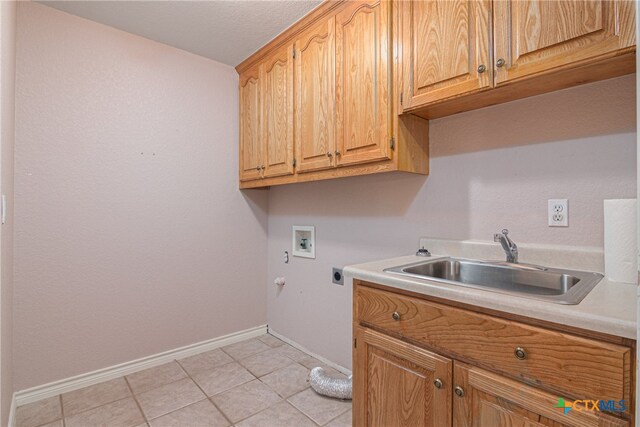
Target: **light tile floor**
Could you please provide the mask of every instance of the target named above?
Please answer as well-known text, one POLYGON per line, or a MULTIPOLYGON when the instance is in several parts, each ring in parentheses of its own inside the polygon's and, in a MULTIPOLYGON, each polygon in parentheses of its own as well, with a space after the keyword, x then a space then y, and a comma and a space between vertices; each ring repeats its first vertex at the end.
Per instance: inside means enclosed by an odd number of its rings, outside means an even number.
POLYGON ((351 427, 351 402, 327 398, 317 394, 309 387, 308 378, 310 368, 322 365, 330 375, 340 377, 344 375, 324 365, 319 361, 269 334, 203 353, 102 383, 19 407, 16 411, 16 427, 92 427, 96 426, 131 427, 166 427, 170 426, 191 427, 209 426, 214 427, 303 427, 310 426, 351 427))

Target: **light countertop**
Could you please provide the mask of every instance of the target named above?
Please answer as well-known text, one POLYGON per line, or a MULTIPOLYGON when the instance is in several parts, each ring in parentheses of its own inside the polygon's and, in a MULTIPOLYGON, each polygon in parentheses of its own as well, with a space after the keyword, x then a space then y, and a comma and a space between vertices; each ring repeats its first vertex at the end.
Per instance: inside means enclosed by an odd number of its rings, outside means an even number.
MULTIPOLYGON (((606 279, 601 280, 591 292, 577 305, 564 305, 462 286, 421 279, 412 278, 384 272, 383 269, 427 260, 425 258, 412 255, 344 267, 344 273, 347 278, 358 279, 412 292, 504 312, 627 338, 636 339, 637 293, 638 287, 633 284, 627 284, 612 282, 606 279)), ((447 256, 460 256, 451 254, 447 255, 434 255, 430 259, 447 256)), ((591 271, 597 271, 594 267, 591 271)))

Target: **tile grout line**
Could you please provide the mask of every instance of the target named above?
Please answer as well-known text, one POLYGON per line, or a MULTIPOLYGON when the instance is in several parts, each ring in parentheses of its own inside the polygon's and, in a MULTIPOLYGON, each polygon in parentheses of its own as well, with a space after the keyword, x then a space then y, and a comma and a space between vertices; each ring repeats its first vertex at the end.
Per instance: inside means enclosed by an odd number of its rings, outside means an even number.
MULTIPOLYGON (((255 379, 246 382, 233 387, 233 388, 215 394, 220 394, 255 380, 266 386, 269 390, 273 391, 280 399, 276 404, 283 402, 286 402, 297 410, 304 416, 308 418, 303 412, 298 410, 297 408, 287 401, 287 398, 283 398, 274 390, 267 384, 261 381, 261 377, 255 375, 242 363, 240 358, 236 358, 230 354, 226 352, 223 348, 219 348, 230 357, 231 357, 233 361, 248 371, 255 379)), ((266 343, 259 339, 259 337, 256 337, 257 340, 268 346, 268 348, 247 356, 243 358, 246 359, 262 353, 267 351, 276 349, 287 343, 282 342, 284 343, 280 346, 272 347, 266 343)), ((240 423, 248 419, 272 408, 275 405, 271 405, 261 410, 256 413, 239 420, 235 423, 232 422, 231 425, 235 426, 240 423)), ((292 366, 292 364, 297 364, 299 363, 287 355, 282 355, 287 358, 293 362, 293 363, 279 369, 283 369, 287 367, 292 366)), ((214 405, 225 417, 229 421, 231 421, 222 411, 213 401, 212 396, 209 399, 214 405)), ((277 371, 278 369, 267 373, 261 376, 263 377, 277 371)), ((315 425, 319 425, 312 420, 311 420, 315 425)))
MULTIPOLYGON (((278 370, 283 369, 299 362, 286 355, 281 355, 292 361, 292 364, 290 364, 266 373, 260 376, 259 376, 255 374, 245 365, 239 360, 236 361, 237 363, 248 371, 258 379, 265 376, 278 370)), ((250 356, 248 356, 244 359, 246 359, 253 356, 254 355, 250 356)), ((260 353, 255 353, 258 354, 260 353)))
MULTIPOLYGON (((181 407, 147 420, 146 414, 142 410, 140 406, 140 408, 147 423, 149 425, 150 422, 164 416, 175 412, 190 406, 197 403, 207 400, 206 393, 205 394, 205 398, 196 401, 181 407)), ((187 376, 187 377, 172 381, 150 389, 144 391, 139 394, 143 394, 149 392, 165 386, 177 383, 186 379, 191 379, 195 383, 193 379, 187 376)), ((138 403, 136 396, 132 390, 132 394, 134 395, 134 400, 138 403)), ((166 363, 172 363, 178 361, 175 359, 172 361, 166 363)))
MULTIPOLYGON (((287 402, 308 418, 312 420, 316 425, 321 426, 325 426, 343 415, 352 409, 352 407, 340 413, 336 416, 332 418, 322 425, 318 423, 314 420, 301 409, 296 406, 293 402, 289 401, 290 398, 308 390, 311 389, 316 393, 311 386, 309 386, 303 390, 292 395, 285 399, 287 402)), ((336 399, 342 402, 347 402, 347 400, 343 399, 336 399)))
MULTIPOLYGON (((226 347, 241 343, 246 342, 252 339, 258 340, 258 341, 267 346, 267 349, 261 350, 257 352, 245 357, 250 357, 264 352, 272 349, 280 347, 280 346, 276 347, 272 347, 267 344, 261 340, 260 341, 259 337, 254 337, 256 338, 250 338, 249 340, 241 341, 240 341, 236 343, 227 345, 226 347)), ((239 362, 240 359, 236 359, 236 358, 226 351, 225 352, 224 347, 219 347, 220 349, 221 350, 235 361, 239 362)), ((283 342, 283 344, 287 344, 285 343, 283 342)))
MULTIPOLYGON (((182 366, 180 362, 176 359, 175 361, 178 365, 192 382, 201 390, 205 397, 206 398, 202 400, 208 400, 229 423, 230 427, 231 426, 235 425, 219 407, 215 403, 211 398, 213 396, 209 396, 200 385, 196 382, 194 378, 192 378, 188 371, 182 366)), ((227 362, 218 366, 223 366, 227 364, 233 362, 227 362)), ((234 362, 236 360, 229 355, 234 362)), ((194 403, 201 402, 199 401, 194 403)), ((215 367, 211 369, 215 369, 215 367)))
MULTIPOLYGON (((129 398, 129 396, 125 397, 123 397, 103 404, 98 406, 83 410, 83 411, 75 413, 69 415, 69 418, 71 418, 103 407, 112 404, 119 402, 120 402, 129 398)), ((63 417, 63 425, 66 425, 66 420, 65 422, 63 417)))
MULTIPOLYGON (((301 390, 296 391, 296 392, 289 396, 285 397, 284 397, 279 393, 272 388, 269 384, 268 384, 261 380, 268 375, 274 374, 279 371, 282 371, 294 365, 292 365, 288 365, 283 368, 277 369, 274 371, 264 375, 257 379, 272 390, 275 391, 278 396, 282 397, 283 400, 286 400, 295 395, 302 392, 311 387, 311 385, 307 385, 306 387, 301 390)), ((293 364, 299 366, 307 370, 308 371, 307 367, 300 364, 300 363, 296 362, 293 364)), ((306 381, 309 382, 309 380, 306 381)))
MULTIPOLYGON (((324 424, 323 425, 323 426, 327 426, 327 425, 345 414, 350 410, 352 410, 353 409, 349 409, 341 413, 335 417, 331 419, 324 424)), ((345 401, 346 400, 340 399, 341 401, 345 401)))
MULTIPOLYGON (((308 419, 315 425, 320 425, 304 412, 291 403, 288 399, 309 389, 309 385, 301 391, 298 391, 287 397, 283 397, 261 379, 266 376, 278 371, 297 365, 309 371, 310 369, 298 361, 293 356, 280 353, 293 363, 269 372, 259 377, 251 372, 245 365, 241 363, 241 359, 237 359, 225 351, 222 347, 218 347, 222 353, 230 357, 231 360, 202 371, 203 372, 216 369, 234 362, 249 372, 255 378, 235 387, 257 380, 262 384, 275 393, 280 399, 276 404, 285 402, 308 419)), ((170 363, 175 362, 186 377, 142 391, 141 394, 169 385, 188 378, 192 381, 205 397, 182 407, 156 417, 154 419, 170 414, 206 400, 213 405, 230 425, 235 425, 222 410, 217 406, 213 400, 214 396, 230 390, 224 390, 210 397, 185 368, 178 359, 174 359, 170 363)), ((149 426, 150 421, 143 410, 137 398, 126 375, 119 377, 124 379, 131 396, 143 417, 145 423, 149 426)), ((269 348, 264 349, 243 358, 245 359, 263 353, 269 350, 275 350, 288 344, 283 341, 281 345, 273 347, 256 337, 256 339, 266 345, 269 348)), ((125 397, 70 415, 73 416, 77 415, 129 398, 125 397)), ((58 395, 61 408, 62 426, 66 427, 66 422, 63 404, 62 393, 58 395)), ((238 421, 238 423, 257 415, 271 408, 276 405, 271 405, 266 408, 238 421)), ((349 410, 346 410, 328 421, 325 425, 344 415, 349 410)), ((297 350, 306 356, 313 357, 307 353, 297 350)))
POLYGON ((121 377, 124 379, 130 392, 132 397, 144 419, 145 423, 149 426, 149 420, 148 420, 146 415, 137 399, 137 398, 126 376, 121 377))
MULTIPOLYGON (((307 386, 307 387, 300 391, 298 391, 287 397, 282 397, 281 401, 285 402, 292 407, 301 414, 308 419, 315 425, 319 426, 319 424, 317 423, 312 419, 305 413, 290 402, 289 401, 288 399, 310 388, 310 386, 307 386)), ((308 369, 307 368, 297 362, 294 363, 306 369, 308 369)), ((263 382, 263 384, 264 384, 271 389, 268 384, 267 384, 263 382)), ((262 382, 260 377, 258 380, 262 382)), ((276 392, 280 397, 282 395, 280 395, 276 392)), ((276 372, 278 371, 274 371, 271 373, 276 372)), ((268 373, 264 376, 269 375, 268 373)), ((285 368, 281 368, 281 369, 285 369, 286 367, 285 368)), ((288 365, 291 366, 293 365, 288 365)), ((264 411, 259 411, 262 412, 264 411)))
MULTIPOLYGON (((267 384, 263 382, 261 378, 273 373, 287 368, 294 365, 298 365, 308 370, 307 368, 289 356, 287 355, 282 355, 293 361, 293 363, 284 367, 275 370, 255 378, 276 394, 281 400, 278 402, 276 404, 283 402, 287 403, 306 418, 310 420, 315 426, 321 426, 317 423, 306 414, 290 402, 287 400, 291 397, 297 394, 307 390, 310 386, 300 391, 295 392, 291 396, 287 397, 283 397, 276 391, 267 384)), ((238 421, 235 425, 272 408, 275 404, 274 404, 238 421)), ((274 349, 279 347, 273 347, 270 349, 274 349)), ((240 364, 240 360, 236 360, 239 364, 240 364)), ((247 369, 245 365, 240 365, 247 369)), ((330 423, 333 419, 329 421, 330 423)), ((343 414, 337 415, 339 416, 343 414)))
MULTIPOLYGON (((314 420, 302 410, 295 405, 289 401, 290 398, 311 388, 310 383, 306 388, 291 395, 285 398, 283 397, 281 401, 284 401, 300 413, 306 418, 310 420, 314 425, 321 426, 325 426, 343 415, 351 409, 342 412, 333 418, 327 421, 325 424, 321 425, 314 420)), ((293 363, 298 365, 309 371, 311 370, 289 355, 284 354, 282 355, 286 357, 293 361, 293 363)), ((263 377, 279 370, 292 366, 293 365, 288 365, 288 366, 278 369, 266 374, 261 377, 255 377, 260 381, 266 386, 275 392, 268 384, 264 383, 261 379, 263 377)), ((281 346, 271 347, 271 349, 277 349, 283 346, 290 345, 283 341, 281 346)), ((313 358, 313 356, 298 349, 297 350, 306 355, 313 358)), ((256 415, 265 411, 272 407, 270 407, 258 412, 256 415)), ((267 345, 269 345, 261 340, 259 337, 255 338, 267 345)), ((240 422, 250 418, 250 416, 240 421, 240 422)), ((240 362, 238 359, 237 362, 244 366, 240 362)), ((277 392, 275 393, 281 397, 277 392)), ((295 347, 291 346, 291 347, 295 349, 295 347)), ((321 363, 321 361, 317 361, 321 363)))

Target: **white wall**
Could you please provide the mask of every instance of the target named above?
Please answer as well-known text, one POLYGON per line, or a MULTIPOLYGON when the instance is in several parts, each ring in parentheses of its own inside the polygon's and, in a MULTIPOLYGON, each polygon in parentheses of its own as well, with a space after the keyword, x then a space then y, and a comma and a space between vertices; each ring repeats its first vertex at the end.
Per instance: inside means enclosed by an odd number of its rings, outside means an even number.
POLYGON ((20 2, 18 9, 17 115, 15 192, 16 216, 14 334, 15 389, 20 390, 266 323, 266 272, 267 192, 238 192, 238 124, 237 73, 228 66, 32 2, 20 2))
POLYGON ((431 173, 429 177, 401 174, 378 175, 272 188, 269 192, 269 279, 284 275, 288 282, 281 291, 270 283, 268 295, 269 327, 323 356, 346 367, 351 367, 351 288, 331 284, 331 267, 414 253, 420 236, 490 240, 495 232, 507 227, 516 242, 598 246, 603 245, 603 198, 634 198, 636 192, 635 75, 620 78, 430 121, 431 173), (316 260, 293 258, 289 264, 283 264, 282 255, 285 250, 291 251, 291 229, 293 225, 316 225, 316 260), (569 228, 548 228, 546 212, 549 198, 569 198, 569 228))
POLYGON ((16 48, 15 43, 16 21, 16 3, 12 1, 2 1, 0 5, 0 158, 0 192, 6 196, 8 210, 5 224, 0 227, 0 382, 0 421, 1 425, 7 425, 13 391, 13 323, 12 319, 13 309, 13 209, 13 175, 15 128, 15 82, 16 48))
POLYGON ((508 227, 515 242, 602 245, 602 199, 632 197, 636 194, 635 75, 431 121, 431 176, 388 174, 271 188, 267 191, 237 191, 237 75, 230 67, 32 3, 20 3, 18 21, 18 64, 16 181, 15 310, 15 389, 23 389, 268 322, 271 328, 336 362, 351 367, 351 289, 331 284, 331 267, 415 252, 419 236, 490 239, 493 232, 508 227), (317 260, 292 257, 289 265, 282 263, 282 251, 291 250, 291 225, 316 225, 317 260), (550 229, 546 225, 546 199, 570 198, 571 227, 550 229), (280 292, 271 281, 282 274, 288 283, 280 292))

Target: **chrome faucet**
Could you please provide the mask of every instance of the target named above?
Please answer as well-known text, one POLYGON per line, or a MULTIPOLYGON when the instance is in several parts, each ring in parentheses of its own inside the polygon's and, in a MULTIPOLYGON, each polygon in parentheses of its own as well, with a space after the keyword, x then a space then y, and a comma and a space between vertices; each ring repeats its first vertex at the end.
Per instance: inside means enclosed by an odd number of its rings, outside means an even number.
POLYGON ((506 261, 510 263, 518 263, 518 251, 517 246, 508 236, 509 231, 507 229, 503 229, 501 233, 494 233, 494 242, 500 242, 505 252, 507 257, 506 261))

